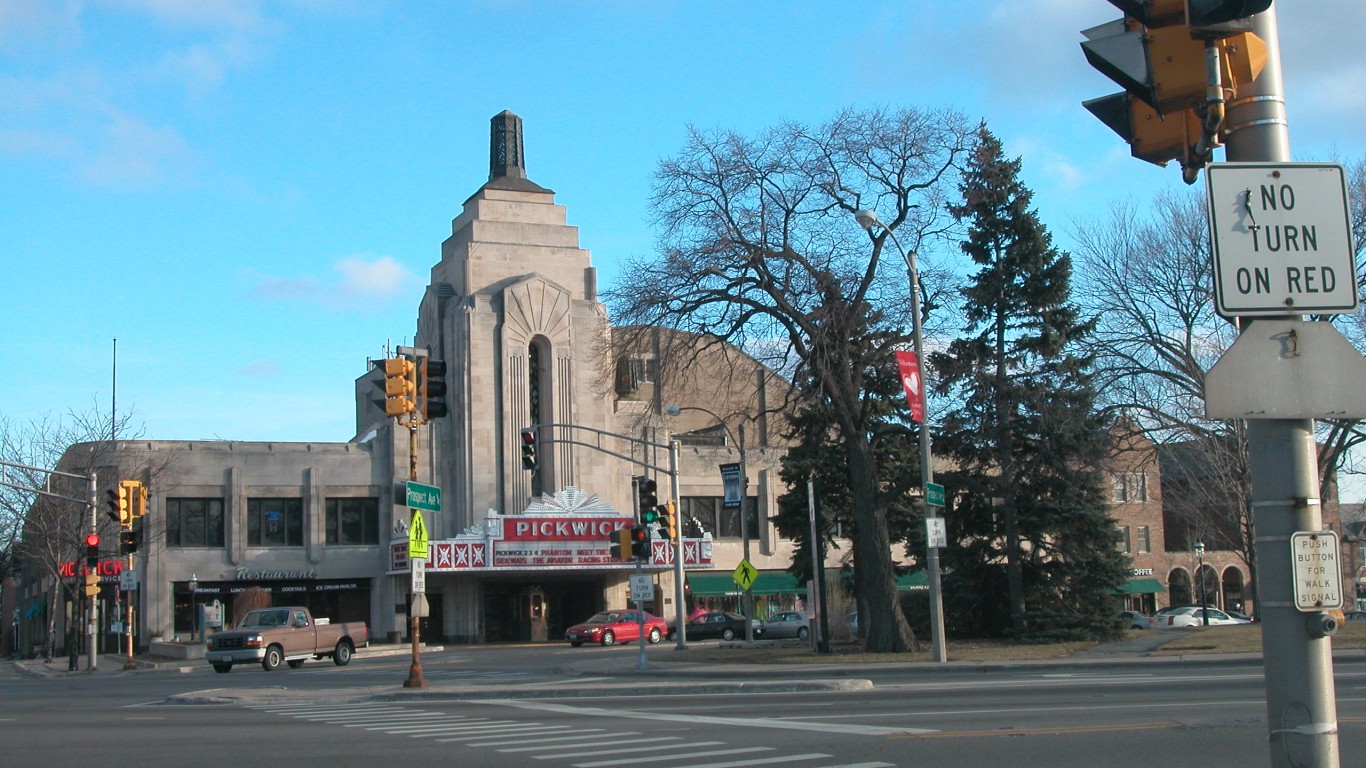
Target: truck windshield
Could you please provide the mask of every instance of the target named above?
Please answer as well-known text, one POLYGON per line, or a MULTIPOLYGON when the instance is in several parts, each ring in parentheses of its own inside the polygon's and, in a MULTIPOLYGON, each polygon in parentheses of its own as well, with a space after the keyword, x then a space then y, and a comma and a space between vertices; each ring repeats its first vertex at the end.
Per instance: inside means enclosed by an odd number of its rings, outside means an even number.
POLYGON ((269 610, 265 611, 252 611, 245 616, 239 627, 264 627, 287 626, 289 614, 288 610, 269 610))

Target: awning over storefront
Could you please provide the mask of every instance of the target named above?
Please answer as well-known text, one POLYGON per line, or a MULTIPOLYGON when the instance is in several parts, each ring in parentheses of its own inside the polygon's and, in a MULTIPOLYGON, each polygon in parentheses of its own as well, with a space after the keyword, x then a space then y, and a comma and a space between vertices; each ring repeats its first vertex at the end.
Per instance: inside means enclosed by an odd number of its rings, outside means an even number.
POLYGON ((1159 580, 1154 578, 1135 578, 1129 580, 1125 583, 1118 586, 1113 592, 1121 594, 1139 594, 1162 593, 1166 592, 1165 588, 1159 580))
MULTIPOLYGON (((687 583, 694 597, 713 597, 743 595, 743 591, 735 582, 730 573, 699 573, 687 575, 687 583)), ((786 571, 761 571, 752 587, 753 594, 758 596, 771 595, 805 595, 805 585, 798 582, 796 578, 786 571)), ((896 576, 897 591, 928 590, 928 576, 923 570, 896 576)))
MULTIPOLYGON (((714 597, 744 595, 744 591, 737 584, 729 573, 700 573, 687 575, 687 583, 694 597, 714 597)), ((760 571, 752 587, 752 593, 757 596, 786 595, 805 595, 805 586, 798 583, 795 577, 784 571, 760 571)))

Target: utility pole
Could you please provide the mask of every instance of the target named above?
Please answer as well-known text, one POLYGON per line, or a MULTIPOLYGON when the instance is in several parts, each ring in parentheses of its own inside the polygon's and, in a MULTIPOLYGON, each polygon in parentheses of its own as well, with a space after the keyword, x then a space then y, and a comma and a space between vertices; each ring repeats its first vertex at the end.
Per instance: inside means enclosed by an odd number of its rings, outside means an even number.
MULTIPOLYGON (((1258 573, 1258 610, 1261 626, 1272 766, 1334 768, 1339 765, 1338 728, 1330 637, 1312 637, 1306 621, 1314 620, 1297 609, 1293 593, 1292 533, 1323 530, 1313 418, 1275 419, 1246 419, 1258 573)), ((1260 76, 1239 90, 1228 110, 1226 159, 1231 162, 1271 161, 1284 163, 1291 161, 1275 6, 1253 17, 1253 33, 1266 43, 1268 58, 1260 76)), ((1245 335, 1261 321, 1255 320, 1241 328, 1245 335)))

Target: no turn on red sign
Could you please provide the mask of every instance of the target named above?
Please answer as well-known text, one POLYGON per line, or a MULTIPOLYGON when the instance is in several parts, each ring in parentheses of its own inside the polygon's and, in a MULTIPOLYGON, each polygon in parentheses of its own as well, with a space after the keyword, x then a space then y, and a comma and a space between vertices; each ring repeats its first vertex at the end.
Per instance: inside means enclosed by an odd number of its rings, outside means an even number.
POLYGON ((1320 163, 1213 163, 1206 168, 1208 206, 1213 252, 1216 310, 1223 316, 1251 316, 1350 313, 1358 308, 1354 254, 1343 166, 1320 163))

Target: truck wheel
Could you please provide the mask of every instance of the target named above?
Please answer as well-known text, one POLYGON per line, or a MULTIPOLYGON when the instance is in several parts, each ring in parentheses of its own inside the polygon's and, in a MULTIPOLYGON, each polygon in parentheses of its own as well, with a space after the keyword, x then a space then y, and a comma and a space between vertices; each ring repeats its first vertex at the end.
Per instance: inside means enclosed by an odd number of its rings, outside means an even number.
POLYGON ((601 643, 604 646, 609 646, 615 644, 615 636, 613 632, 609 631, 605 631, 602 636, 601 643))
POLYGON ((660 642, 662 637, 660 630, 657 628, 651 628, 648 635, 648 642, 651 644, 656 644, 660 642))
POLYGON ((277 645, 271 645, 266 651, 262 659, 262 666, 267 671, 273 671, 279 668, 283 661, 283 652, 281 647, 277 645))
POLYGON ((353 653, 353 648, 350 642, 346 640, 343 640, 338 642, 333 655, 333 661, 336 666, 346 666, 351 660, 353 653))
POLYGON ((228 663, 216 663, 212 665, 214 670, 219 673, 227 673, 231 671, 232 665, 228 663))
POLYGON ((293 669, 297 669, 303 666, 305 659, 294 659, 287 662, 289 668, 293 669))

